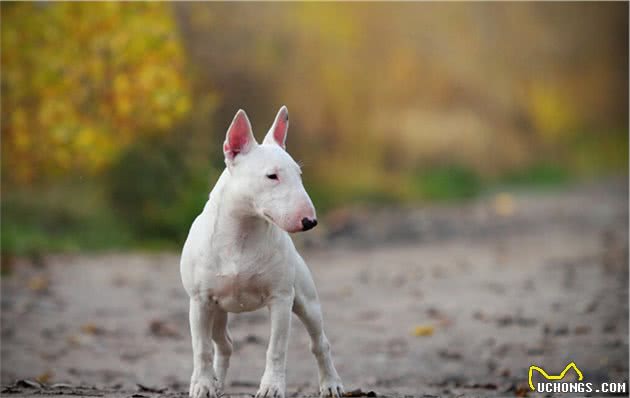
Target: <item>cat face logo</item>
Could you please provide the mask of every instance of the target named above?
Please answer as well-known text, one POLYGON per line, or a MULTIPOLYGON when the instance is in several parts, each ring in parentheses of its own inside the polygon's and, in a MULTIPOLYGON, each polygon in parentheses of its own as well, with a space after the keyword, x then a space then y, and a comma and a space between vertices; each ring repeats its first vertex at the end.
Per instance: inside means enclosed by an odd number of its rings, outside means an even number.
POLYGON ((535 370, 539 372, 542 376, 548 380, 562 380, 571 367, 573 368, 578 376, 578 380, 582 381, 584 377, 582 373, 579 369, 574 362, 570 362, 565 368, 559 375, 550 375, 543 369, 537 366, 533 365, 530 366, 528 376, 529 385, 532 391, 536 391, 534 385, 532 381, 533 371, 535 370))

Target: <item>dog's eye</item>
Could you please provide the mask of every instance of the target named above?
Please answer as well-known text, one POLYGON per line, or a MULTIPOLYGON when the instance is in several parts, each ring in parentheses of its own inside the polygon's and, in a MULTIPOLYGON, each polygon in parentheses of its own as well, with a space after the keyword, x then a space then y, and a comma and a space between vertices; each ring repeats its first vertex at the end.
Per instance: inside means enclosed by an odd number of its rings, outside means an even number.
POLYGON ((278 178, 277 174, 273 173, 275 174, 267 174, 266 177, 273 180, 277 180, 278 178))

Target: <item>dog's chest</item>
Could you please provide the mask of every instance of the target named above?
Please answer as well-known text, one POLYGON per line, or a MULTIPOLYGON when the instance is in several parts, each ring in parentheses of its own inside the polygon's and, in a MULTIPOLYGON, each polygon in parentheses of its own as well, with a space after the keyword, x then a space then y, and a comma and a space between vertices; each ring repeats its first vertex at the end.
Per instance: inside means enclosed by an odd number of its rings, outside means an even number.
POLYGON ((212 276, 209 292, 215 302, 224 310, 230 312, 237 312, 252 311, 260 308, 266 305, 268 299, 273 289, 272 276, 268 269, 254 264, 248 265, 233 263, 226 263, 221 265, 212 276))

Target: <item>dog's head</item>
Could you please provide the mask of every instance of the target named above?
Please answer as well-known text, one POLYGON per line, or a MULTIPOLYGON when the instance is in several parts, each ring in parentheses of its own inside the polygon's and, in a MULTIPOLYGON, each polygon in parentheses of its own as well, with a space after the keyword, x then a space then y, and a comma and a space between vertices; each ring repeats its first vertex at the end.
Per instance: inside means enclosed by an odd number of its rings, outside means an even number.
POLYGON ((279 111, 271 128, 260 146, 255 140, 248 117, 243 110, 239 110, 228 129, 223 147, 227 167, 230 174, 230 200, 239 200, 239 207, 249 210, 273 223, 288 232, 306 231, 314 227, 317 223, 314 206, 302 183, 300 167, 285 150, 286 137, 289 123, 287 108, 283 106, 279 111))

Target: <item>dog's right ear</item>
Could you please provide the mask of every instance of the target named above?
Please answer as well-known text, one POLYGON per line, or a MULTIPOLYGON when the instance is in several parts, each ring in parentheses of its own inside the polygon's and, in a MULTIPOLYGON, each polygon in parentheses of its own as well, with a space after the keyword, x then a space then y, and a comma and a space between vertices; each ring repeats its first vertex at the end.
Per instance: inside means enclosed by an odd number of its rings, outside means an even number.
POLYGON ((257 144, 253 135, 251 124, 245 112, 241 108, 236 114, 227 132, 225 141, 223 145, 223 149, 226 161, 227 162, 233 161, 236 156, 245 154, 248 152, 257 144))
POLYGON ((270 144, 274 143, 278 145, 284 149, 286 149, 286 140, 287 132, 289 124, 289 118, 288 111, 286 106, 282 106, 279 111, 277 115, 271 128, 263 140, 263 144, 270 144))

